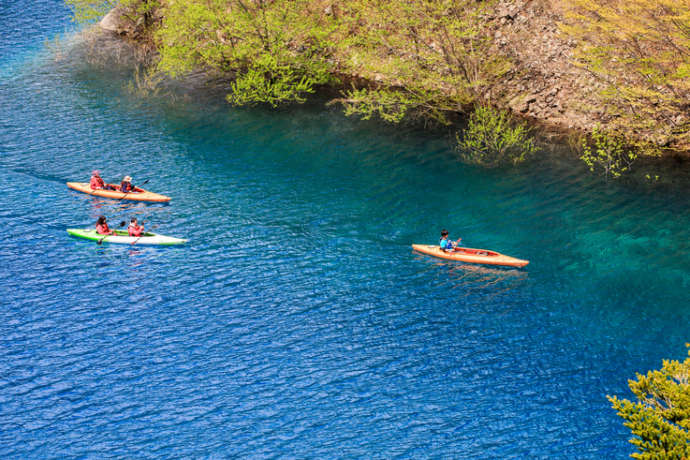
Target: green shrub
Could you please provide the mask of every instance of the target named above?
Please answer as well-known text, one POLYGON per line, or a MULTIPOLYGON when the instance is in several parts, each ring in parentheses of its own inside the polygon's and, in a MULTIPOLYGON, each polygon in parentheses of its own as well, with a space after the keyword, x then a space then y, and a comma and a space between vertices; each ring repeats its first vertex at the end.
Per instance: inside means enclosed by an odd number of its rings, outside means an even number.
POLYGON ((81 23, 86 23, 101 19, 108 11, 114 8, 118 5, 118 2, 114 0, 104 0, 100 1, 94 0, 65 0, 66 5, 72 10, 74 21, 81 23))
POLYGON ((510 115, 504 111, 500 111, 489 106, 478 106, 469 119, 468 128, 461 134, 456 134, 458 149, 463 160, 469 163, 490 167, 494 167, 507 164, 517 165, 535 153, 538 149, 535 144, 534 140, 525 124, 511 121, 510 115))
POLYGON ((627 147, 622 137, 615 134, 608 134, 602 130, 597 126, 592 133, 591 142, 583 137, 582 144, 583 152, 580 158, 584 161, 592 172, 598 171, 607 178, 618 178, 624 173, 628 172, 638 156, 633 150, 627 147))

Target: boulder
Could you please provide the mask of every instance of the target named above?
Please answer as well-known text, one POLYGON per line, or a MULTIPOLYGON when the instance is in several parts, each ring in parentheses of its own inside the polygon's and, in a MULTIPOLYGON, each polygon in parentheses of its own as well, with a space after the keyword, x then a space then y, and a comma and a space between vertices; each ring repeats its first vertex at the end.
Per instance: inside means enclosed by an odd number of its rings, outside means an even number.
POLYGON ((118 34, 125 34, 131 31, 132 27, 128 20, 123 17, 122 12, 118 8, 114 8, 107 14, 103 17, 99 23, 100 28, 104 30, 112 32, 118 34))

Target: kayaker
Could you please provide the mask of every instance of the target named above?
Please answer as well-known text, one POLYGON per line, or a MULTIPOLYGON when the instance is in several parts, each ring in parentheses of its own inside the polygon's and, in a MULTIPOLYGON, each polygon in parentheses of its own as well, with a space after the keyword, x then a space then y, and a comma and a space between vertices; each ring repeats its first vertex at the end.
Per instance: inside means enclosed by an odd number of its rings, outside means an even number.
POLYGON ((96 232, 101 235, 115 235, 115 231, 109 229, 106 218, 105 216, 99 216, 96 225, 96 232))
POLYGON ((450 252, 454 251, 458 244, 462 239, 461 237, 456 241, 451 241, 449 237, 449 233, 445 228, 441 232, 441 236, 439 246, 440 244, 440 249, 446 252, 450 252))
POLYGON ((131 184, 132 178, 129 176, 125 176, 122 181, 120 185, 120 190, 121 192, 126 193, 135 192, 135 187, 131 184))
POLYGON ((136 237, 141 237, 144 230, 144 226, 143 225, 139 226, 137 218, 132 218, 130 223, 128 227, 128 230, 129 236, 136 237))
POLYGON ((90 188, 93 190, 101 189, 108 190, 114 190, 114 187, 107 184, 105 184, 104 180, 100 177, 100 173, 98 170, 94 170, 90 179, 90 188))

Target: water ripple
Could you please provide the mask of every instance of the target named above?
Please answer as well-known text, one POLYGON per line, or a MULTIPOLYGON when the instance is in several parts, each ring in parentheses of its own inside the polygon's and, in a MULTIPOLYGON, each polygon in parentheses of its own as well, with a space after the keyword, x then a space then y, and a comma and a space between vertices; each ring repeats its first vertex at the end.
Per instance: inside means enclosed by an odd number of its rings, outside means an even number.
MULTIPOLYGON (((63 30, 65 22, 21 20, 22 6, 0 5, 0 16, 17 28, 0 43, 4 79, 0 84, 0 218, 5 232, 0 251, 0 428, 0 456, 18 458, 89 457, 398 457, 603 458, 628 454, 627 434, 603 396, 626 393, 626 379, 659 364, 662 357, 682 357, 689 316, 688 195, 594 181, 575 161, 557 158, 526 169, 486 171, 459 164, 445 140, 412 127, 390 127, 347 119, 331 109, 309 106, 274 112, 260 108, 236 110, 204 100, 135 99, 125 92, 128 70, 89 68, 77 52, 58 61, 36 46, 27 26, 36 23, 42 38, 63 30), (191 239, 185 248, 108 247, 66 237, 65 227, 90 225, 102 213, 115 223, 136 215, 155 231, 191 239), (526 271, 443 262, 411 252, 410 243, 435 241, 444 226, 469 245, 490 248, 532 260, 526 271), (84 177, 96 166, 114 180, 127 173, 174 198, 168 206, 113 202, 68 191, 63 182, 84 177), (35 53, 9 61, 12 47, 35 53)), ((66 14, 57 0, 42 11, 66 14)))

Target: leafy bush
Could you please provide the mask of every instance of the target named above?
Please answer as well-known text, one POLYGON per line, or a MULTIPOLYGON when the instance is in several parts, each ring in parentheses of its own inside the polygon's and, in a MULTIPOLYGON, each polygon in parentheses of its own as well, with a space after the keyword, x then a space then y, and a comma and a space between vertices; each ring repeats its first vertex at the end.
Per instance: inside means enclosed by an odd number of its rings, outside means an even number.
POLYGON ((416 93, 409 90, 395 89, 372 89, 366 88, 358 89, 354 88, 343 93, 344 97, 331 102, 340 103, 344 106, 346 116, 356 115, 367 121, 376 115, 386 122, 398 123, 411 113, 417 117, 434 120, 443 124, 448 124, 446 114, 440 105, 430 102, 438 95, 431 94, 427 91, 416 93))
POLYGON ((690 457, 690 358, 686 358, 682 363, 674 360, 664 360, 661 370, 650 371, 645 375, 637 374, 636 380, 629 380, 628 385, 637 398, 635 402, 613 396, 607 396, 613 407, 625 421, 624 425, 630 429, 634 437, 629 441, 639 450, 630 456, 639 459, 686 459, 690 457))
POLYGON ((455 135, 458 143, 458 149, 463 160, 469 163, 490 167, 494 167, 506 164, 518 165, 538 150, 530 133, 525 124, 512 122, 510 116, 507 112, 498 110, 488 106, 480 106, 470 116, 468 126, 461 137, 459 133, 455 135))
POLYGON ((602 130, 597 126, 594 130, 591 137, 592 139, 591 143, 586 139, 583 138, 582 143, 583 152, 580 157, 587 165, 592 172, 599 171, 607 178, 617 178, 629 171, 632 165, 639 155, 626 146, 622 137, 614 134, 608 134, 602 130))

